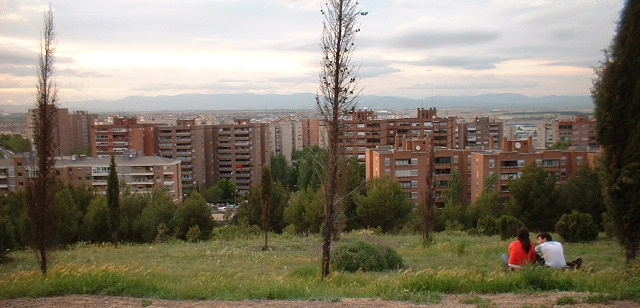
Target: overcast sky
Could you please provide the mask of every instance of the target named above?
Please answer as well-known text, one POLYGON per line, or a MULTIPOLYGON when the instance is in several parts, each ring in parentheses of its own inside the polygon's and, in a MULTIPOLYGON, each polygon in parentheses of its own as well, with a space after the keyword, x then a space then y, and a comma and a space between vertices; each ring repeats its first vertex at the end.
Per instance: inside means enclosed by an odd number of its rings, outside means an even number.
MULTIPOLYGON (((189 93, 231 93, 284 94, 316 92, 321 54, 319 44, 322 26, 321 6, 325 1, 305 0, 70 0, 51 2, 58 35, 56 78, 62 103, 96 99, 117 99, 134 95, 150 96, 189 93)), ((603 58, 602 51, 612 41, 623 0, 360 0, 360 9, 369 13, 361 18, 353 62, 361 65, 360 74, 364 95, 384 95, 414 98, 426 98, 437 95, 475 95, 491 93, 515 93, 534 97, 550 95, 589 95, 594 66, 603 58)), ((44 12, 50 2, 34 0, 0 0, 0 104, 32 104, 35 88, 35 67, 44 12)))

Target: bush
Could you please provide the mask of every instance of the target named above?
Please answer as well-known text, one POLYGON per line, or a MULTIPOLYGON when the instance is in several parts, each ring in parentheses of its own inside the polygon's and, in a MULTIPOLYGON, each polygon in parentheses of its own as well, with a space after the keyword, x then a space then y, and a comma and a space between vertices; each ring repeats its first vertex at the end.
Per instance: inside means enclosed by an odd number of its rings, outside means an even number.
POLYGON ((484 235, 491 236, 499 233, 499 231, 497 221, 494 217, 486 215, 478 220, 477 224, 477 228, 479 233, 484 235))
POLYGON ((571 214, 564 214, 555 226, 557 232, 566 242, 586 242, 595 240, 598 236, 599 230, 597 225, 590 214, 581 213, 574 210, 571 214))
POLYGON ((497 219, 496 223, 498 231, 502 240, 505 240, 509 238, 516 237, 518 228, 524 227, 524 224, 519 220, 512 216, 508 215, 503 215, 497 219))
POLYGON ((333 258, 332 266, 334 270, 339 270, 351 272, 362 271, 381 271, 391 269, 397 269, 402 267, 403 260, 395 250, 387 246, 370 244, 362 241, 355 241, 338 247, 335 251, 333 258))
POLYGON ((230 225, 225 227, 215 228, 211 235, 211 240, 224 240, 228 241, 238 239, 250 239, 258 237, 262 232, 259 227, 254 225, 248 226, 242 226, 230 225))
POLYGON ((189 228, 186 234, 186 237, 187 241, 194 242, 198 241, 201 238, 202 234, 199 225, 194 225, 189 228))

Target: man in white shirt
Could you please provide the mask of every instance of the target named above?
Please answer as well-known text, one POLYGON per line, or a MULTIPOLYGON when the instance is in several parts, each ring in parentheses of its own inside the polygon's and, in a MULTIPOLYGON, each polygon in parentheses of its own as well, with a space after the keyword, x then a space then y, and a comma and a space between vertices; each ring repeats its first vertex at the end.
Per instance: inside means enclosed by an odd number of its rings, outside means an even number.
POLYGON ((555 268, 566 268, 567 264, 565 258, 562 244, 553 240, 550 234, 545 232, 538 235, 537 240, 538 244, 535 248, 537 253, 541 253, 544 260, 544 265, 555 268))

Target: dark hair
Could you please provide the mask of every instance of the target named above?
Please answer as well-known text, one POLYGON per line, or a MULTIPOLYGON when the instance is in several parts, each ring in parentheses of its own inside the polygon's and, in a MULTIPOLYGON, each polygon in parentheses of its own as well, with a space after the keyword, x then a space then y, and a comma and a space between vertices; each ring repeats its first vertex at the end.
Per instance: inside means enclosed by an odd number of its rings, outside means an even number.
POLYGON ((547 239, 545 240, 552 241, 552 236, 547 232, 545 232, 540 234, 536 237, 538 238, 547 239))
POLYGON ((517 230, 517 238, 522 244, 525 252, 528 254, 531 248, 531 242, 529 236, 529 230, 524 227, 517 230))

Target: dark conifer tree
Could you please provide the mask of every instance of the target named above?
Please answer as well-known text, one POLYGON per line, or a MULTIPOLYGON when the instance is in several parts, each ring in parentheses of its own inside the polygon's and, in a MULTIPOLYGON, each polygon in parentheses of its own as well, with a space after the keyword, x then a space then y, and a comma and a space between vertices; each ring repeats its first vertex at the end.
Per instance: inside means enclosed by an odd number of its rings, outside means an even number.
POLYGON ((614 229, 620 243, 625 249, 626 260, 630 261, 636 258, 640 237, 640 194, 638 190, 640 186, 640 0, 628 0, 622 12, 616 35, 613 41, 610 51, 605 52, 605 59, 596 71, 597 76, 594 82, 592 93, 596 106, 595 112, 597 121, 596 127, 598 140, 602 148, 602 161, 604 173, 604 193, 609 215, 613 222, 614 229))
POLYGON ((107 198, 108 210, 108 224, 109 230, 111 234, 111 238, 114 245, 117 249, 118 243, 118 234, 120 227, 120 200, 119 183, 114 156, 111 156, 111 161, 109 167, 109 174, 107 178, 107 198))

